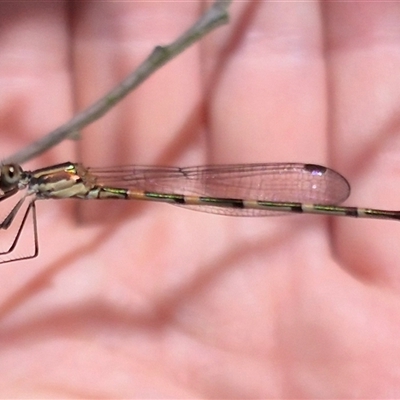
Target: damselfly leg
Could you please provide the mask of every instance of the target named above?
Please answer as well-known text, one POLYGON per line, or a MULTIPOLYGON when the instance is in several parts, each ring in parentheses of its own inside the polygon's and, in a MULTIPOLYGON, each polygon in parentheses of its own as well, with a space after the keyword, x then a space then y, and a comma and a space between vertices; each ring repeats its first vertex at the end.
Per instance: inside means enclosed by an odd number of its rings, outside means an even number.
POLYGON ((21 198, 11 211, 0 224, 0 238, 2 235, 4 240, 4 231, 10 231, 15 226, 17 227, 17 231, 10 232, 10 239, 1 241, 8 243, 6 249, 0 248, 0 264, 8 262, 34 258, 38 253, 38 237, 37 230, 36 209, 35 202, 21 198), (33 248, 25 249, 21 249, 21 253, 10 258, 7 256, 15 251, 22 234, 26 232, 27 221, 31 220, 31 225, 28 229, 33 234, 33 248), (28 204, 26 208, 21 210, 21 209, 24 204, 28 204), (16 220, 19 215, 23 215, 17 222, 16 220), (29 251, 26 254, 25 251, 29 251))

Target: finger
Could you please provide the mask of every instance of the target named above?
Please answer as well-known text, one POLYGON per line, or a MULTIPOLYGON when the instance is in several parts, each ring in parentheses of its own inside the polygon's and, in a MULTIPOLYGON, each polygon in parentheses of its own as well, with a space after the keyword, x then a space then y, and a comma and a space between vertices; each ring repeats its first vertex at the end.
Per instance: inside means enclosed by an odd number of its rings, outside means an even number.
MULTIPOLYGON (((326 8, 328 27, 327 45, 331 68, 330 73, 332 109, 332 131, 333 157, 340 172, 344 173, 350 181, 353 191, 349 201, 353 205, 378 208, 399 209, 399 200, 400 194, 398 161, 400 157, 397 134, 397 123, 399 112, 399 91, 400 79, 397 72, 400 67, 400 58, 397 50, 400 43, 400 30, 397 23, 400 17, 400 7, 398 3, 360 2, 362 3, 327 3, 326 8)), ((400 225, 394 221, 350 220, 337 221, 338 226, 336 236, 340 257, 352 272, 365 279, 382 282, 398 287, 400 280, 398 242, 400 231, 400 225)))
POLYGON ((205 39, 208 46, 208 58, 215 59, 215 71, 211 74, 209 87, 212 100, 210 111, 210 135, 209 146, 213 160, 220 162, 254 162, 295 161, 322 162, 326 161, 326 116, 325 77, 321 20, 318 3, 252 2, 240 2, 234 5, 236 16, 227 30, 218 32, 219 41, 216 45, 211 38, 205 39))

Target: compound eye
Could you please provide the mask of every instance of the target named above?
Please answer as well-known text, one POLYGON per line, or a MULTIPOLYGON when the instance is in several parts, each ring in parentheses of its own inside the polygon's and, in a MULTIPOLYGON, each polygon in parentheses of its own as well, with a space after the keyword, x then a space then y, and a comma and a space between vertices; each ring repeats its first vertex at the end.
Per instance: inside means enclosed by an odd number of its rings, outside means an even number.
POLYGON ((22 170, 22 168, 17 164, 9 164, 1 166, 0 175, 0 185, 4 187, 13 187, 17 185, 21 178, 22 170))

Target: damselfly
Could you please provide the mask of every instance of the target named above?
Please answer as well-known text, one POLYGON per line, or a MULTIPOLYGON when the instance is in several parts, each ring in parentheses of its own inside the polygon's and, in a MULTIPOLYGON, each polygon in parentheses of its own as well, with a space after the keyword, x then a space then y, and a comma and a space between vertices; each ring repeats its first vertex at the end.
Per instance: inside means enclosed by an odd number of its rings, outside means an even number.
POLYGON ((331 169, 319 165, 294 163, 215 165, 180 168, 172 167, 127 166, 108 168, 87 168, 80 164, 69 162, 32 171, 25 171, 17 164, 3 165, 0 170, 0 202, 21 191, 22 195, 11 211, 0 224, 0 229, 9 229, 24 201, 28 203, 17 232, 9 248, 0 255, 8 255, 15 249, 28 216, 32 212, 34 236, 34 250, 33 254, 0 261, 0 263, 35 257, 38 253, 38 243, 35 201, 39 199, 56 199, 69 198, 92 199, 128 199, 160 201, 195 210, 231 216, 257 216, 278 215, 284 213, 304 213, 367 218, 400 219, 400 211, 395 211, 339 206, 350 195, 350 186, 343 176, 331 169))

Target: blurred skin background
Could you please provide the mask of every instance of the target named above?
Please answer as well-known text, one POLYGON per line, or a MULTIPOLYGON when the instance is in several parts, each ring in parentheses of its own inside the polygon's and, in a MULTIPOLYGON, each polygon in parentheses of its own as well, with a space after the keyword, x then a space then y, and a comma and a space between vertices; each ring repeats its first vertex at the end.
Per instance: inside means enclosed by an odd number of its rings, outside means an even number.
MULTIPOLYGON (((0 322, 0 394, 4 397, 130 397, 137 398, 252 397, 397 397, 400 393, 399 249, 400 223, 304 216, 246 219, 210 215, 161 204, 116 201, 92 202, 66 200, 37 202, 40 254, 36 259, 1 265, 0 322)), ((81 161, 90 166, 130 164, 193 165, 209 163, 288 162, 318 163, 334 168, 348 178, 354 190, 348 204, 376 208, 400 209, 400 146, 399 139, 400 77, 400 7, 399 3, 335 2, 245 2, 232 3, 230 24, 217 30, 160 70, 106 116, 83 131, 80 141, 67 141, 42 156, 25 164, 23 168, 37 168, 68 161, 81 161)), ((6 3, 0 5, 0 116, 1 152, 3 158, 58 126, 109 90, 149 54, 156 45, 169 43, 194 22, 209 3, 193 2, 53 3, 6 3)), ((28 234, 21 241, 21 254, 33 239, 28 234)))

